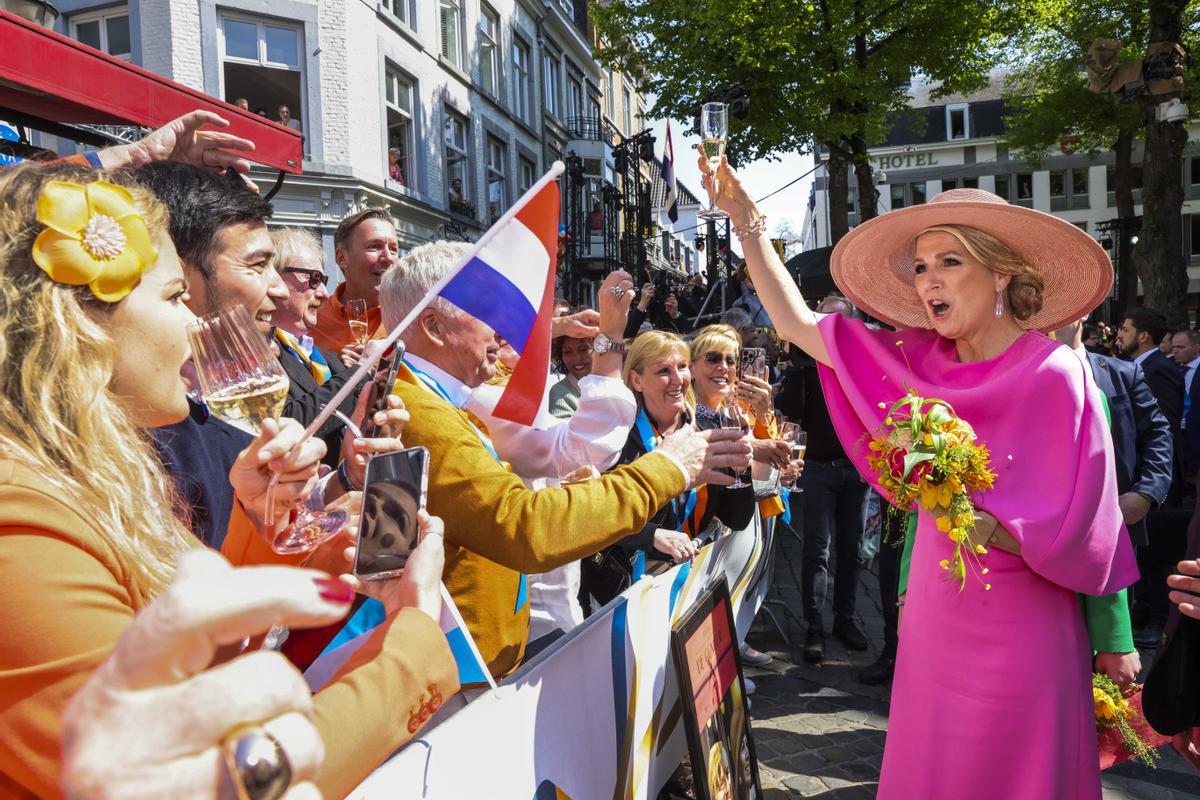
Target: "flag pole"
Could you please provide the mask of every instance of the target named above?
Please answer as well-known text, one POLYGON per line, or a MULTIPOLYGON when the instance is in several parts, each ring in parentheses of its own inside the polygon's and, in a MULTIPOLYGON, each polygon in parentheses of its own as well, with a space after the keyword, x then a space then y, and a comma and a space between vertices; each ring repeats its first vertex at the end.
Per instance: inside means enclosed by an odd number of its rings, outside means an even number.
POLYGON ((564 172, 565 167, 562 161, 556 160, 551 166, 550 170, 536 182, 487 230, 458 263, 431 288, 422 299, 389 333, 382 345, 369 354, 364 351, 365 356, 358 368, 323 408, 305 431, 297 446, 312 437, 328 420, 376 365, 384 353, 398 341, 402 333, 448 284, 487 244, 501 228, 513 219, 516 215, 538 192, 564 172))

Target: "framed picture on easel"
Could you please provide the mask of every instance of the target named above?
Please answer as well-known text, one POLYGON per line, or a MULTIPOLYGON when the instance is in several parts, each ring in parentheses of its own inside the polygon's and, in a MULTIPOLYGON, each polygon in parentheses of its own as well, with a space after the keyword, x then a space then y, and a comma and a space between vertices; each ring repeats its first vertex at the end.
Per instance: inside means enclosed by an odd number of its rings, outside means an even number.
POLYGON ((723 577, 699 596, 672 630, 672 653, 678 676, 696 795, 699 800, 757 800, 762 796, 745 692, 738 654, 738 645, 727 583, 723 577))

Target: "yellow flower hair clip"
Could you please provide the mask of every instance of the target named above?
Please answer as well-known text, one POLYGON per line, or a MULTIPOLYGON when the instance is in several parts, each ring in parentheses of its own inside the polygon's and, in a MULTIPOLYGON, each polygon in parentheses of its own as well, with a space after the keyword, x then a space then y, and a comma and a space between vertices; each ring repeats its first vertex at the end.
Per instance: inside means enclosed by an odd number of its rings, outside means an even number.
POLYGON ((77 286, 87 284, 98 299, 112 303, 123 299, 139 282, 141 274, 156 262, 158 255, 146 223, 135 207, 133 198, 125 188, 103 181, 94 181, 85 185, 54 180, 44 187, 38 199, 36 220, 47 226, 38 236, 33 246, 33 260, 56 282, 77 286))

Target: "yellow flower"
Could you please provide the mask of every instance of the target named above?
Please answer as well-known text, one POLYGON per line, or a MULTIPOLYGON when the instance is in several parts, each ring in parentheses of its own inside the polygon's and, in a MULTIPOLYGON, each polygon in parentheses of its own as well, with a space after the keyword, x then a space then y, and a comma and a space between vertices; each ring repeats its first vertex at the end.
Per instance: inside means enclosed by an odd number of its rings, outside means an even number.
POLYGON ((952 527, 950 519, 946 516, 939 515, 936 519, 936 526, 939 531, 945 533, 949 533, 952 527))
POLYGON ((124 298, 138 282, 142 273, 156 262, 158 255, 145 222, 137 211, 132 197, 126 189, 104 181, 94 181, 85 186, 76 183, 51 181, 43 189, 37 203, 37 220, 48 227, 38 235, 33 247, 33 259, 54 281, 71 285, 88 284, 96 298, 106 302, 116 302, 124 298))
POLYGON ((1118 718, 1119 708, 1110 695, 1102 689, 1094 686, 1093 693, 1096 717, 1105 721, 1113 721, 1118 718))

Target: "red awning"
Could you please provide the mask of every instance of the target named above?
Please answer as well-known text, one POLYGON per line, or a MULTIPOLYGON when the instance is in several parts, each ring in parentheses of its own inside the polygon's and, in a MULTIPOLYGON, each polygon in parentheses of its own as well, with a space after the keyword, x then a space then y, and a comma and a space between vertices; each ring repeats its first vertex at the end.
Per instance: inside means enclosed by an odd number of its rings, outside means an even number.
POLYGON ((109 125, 134 124, 154 129, 184 114, 198 109, 216 112, 231 123, 225 131, 254 141, 256 148, 248 159, 291 173, 301 173, 302 146, 300 133, 116 58, 4 11, 0 13, 0 107, 53 122, 109 125))

